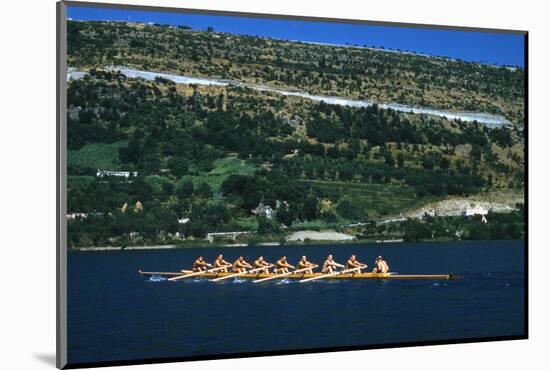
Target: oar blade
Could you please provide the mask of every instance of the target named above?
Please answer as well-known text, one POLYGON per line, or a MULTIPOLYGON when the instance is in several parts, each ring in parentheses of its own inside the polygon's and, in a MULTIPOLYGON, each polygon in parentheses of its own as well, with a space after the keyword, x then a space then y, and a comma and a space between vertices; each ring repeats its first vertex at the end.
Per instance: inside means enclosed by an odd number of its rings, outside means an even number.
POLYGON ((253 283, 258 283, 282 278, 289 275, 307 271, 311 269, 315 269, 319 266, 315 265, 314 266, 308 267, 306 268, 293 271, 290 271, 286 273, 281 274, 277 274, 277 275, 264 278, 255 280, 253 283))
POLYGON ((211 280, 209 281, 215 282, 224 280, 240 276, 248 273, 248 271, 246 271, 244 272, 232 274, 225 276, 219 277, 211 280))
POLYGON ((356 271, 360 271, 360 270, 365 267, 359 267, 351 269, 345 270, 344 270, 332 273, 305 279, 300 280, 300 283, 303 283, 312 281, 319 280, 333 276, 352 272, 356 271))
POLYGON ((182 276, 178 276, 171 278, 169 278, 168 281, 175 281, 191 277, 203 275, 207 273, 210 273, 218 271, 226 267, 218 267, 220 268, 216 268, 194 273, 181 275, 182 276))
POLYGON ((210 280, 213 282, 215 282, 228 279, 235 277, 242 276, 242 275, 254 273, 265 269, 273 267, 273 265, 266 265, 268 266, 263 266, 259 268, 254 269, 247 271, 242 272, 233 274, 230 275, 217 278, 210 280))

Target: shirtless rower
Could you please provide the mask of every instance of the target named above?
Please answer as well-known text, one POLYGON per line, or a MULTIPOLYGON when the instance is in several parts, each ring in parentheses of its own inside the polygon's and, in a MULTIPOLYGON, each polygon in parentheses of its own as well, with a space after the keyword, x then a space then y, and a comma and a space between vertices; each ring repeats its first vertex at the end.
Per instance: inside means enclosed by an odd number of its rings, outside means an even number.
POLYGON ((242 273, 246 271, 246 268, 252 268, 252 266, 247 262, 245 260, 243 256, 241 256, 233 263, 232 268, 233 272, 240 273, 242 273))
POLYGON ((302 256, 297 265, 296 269, 299 270, 309 268, 303 272, 309 274, 312 274, 313 272, 313 267, 317 266, 307 260, 306 256, 302 256))
POLYGON ((224 269, 217 270, 220 272, 228 272, 228 267, 232 267, 231 263, 228 262, 223 259, 223 255, 221 254, 217 256, 213 264, 214 269, 215 268, 219 268, 224 267, 224 269))
POLYGON ((293 268, 294 269, 295 267, 291 265, 287 262, 287 260, 286 256, 282 256, 279 260, 276 261, 275 268, 275 273, 280 274, 289 272, 289 268, 293 268))
POLYGON ((338 263, 333 260, 333 256, 329 254, 323 265, 322 272, 326 274, 327 273, 332 273, 336 272, 338 267, 344 268, 345 266, 338 263))
POLYGON ((265 260, 263 256, 259 256, 254 262, 254 269, 262 269, 257 271, 259 273, 265 273, 265 274, 269 273, 269 268, 274 266, 266 261, 265 260))
POLYGON ((212 265, 206 262, 202 256, 199 256, 195 262, 193 263, 192 270, 194 272, 200 272, 205 271, 209 268, 207 267, 212 267, 212 265))
POLYGON ((389 271, 389 267, 387 263, 381 256, 376 257, 375 266, 373 270, 373 273, 388 273, 389 271))
MULTIPOLYGON (((367 268, 369 266, 366 264, 364 264, 358 261, 355 255, 351 255, 349 259, 347 261, 345 267, 346 270, 350 269, 359 268, 359 267, 363 268, 367 268)), ((355 272, 360 272, 360 270, 356 270, 355 272)))

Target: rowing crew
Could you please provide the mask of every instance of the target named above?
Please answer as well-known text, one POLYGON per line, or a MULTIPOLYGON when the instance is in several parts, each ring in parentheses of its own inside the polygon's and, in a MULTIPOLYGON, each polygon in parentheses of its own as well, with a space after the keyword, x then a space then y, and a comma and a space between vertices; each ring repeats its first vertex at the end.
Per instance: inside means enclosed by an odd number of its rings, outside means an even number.
MULTIPOLYGON (((220 272, 228 272, 229 267, 234 273, 244 273, 248 269, 252 269, 259 273, 269 273, 269 269, 273 268, 275 273, 280 274, 289 273, 290 269, 299 270, 307 274, 312 274, 314 268, 319 266, 308 261, 306 256, 301 257, 296 266, 289 264, 286 256, 282 256, 273 264, 266 261, 263 256, 259 256, 252 265, 247 262, 243 256, 236 259, 232 264, 224 260, 223 255, 219 254, 216 258, 213 264, 206 262, 202 256, 198 257, 193 264, 193 272, 202 272, 211 269, 215 269, 220 272)), ((345 265, 340 264, 333 260, 333 256, 329 255, 324 262, 322 266, 322 273, 328 274, 337 272, 339 267, 346 270, 355 269, 365 269, 369 266, 358 261, 355 255, 350 256, 345 265)), ((375 261, 375 266, 372 273, 389 273, 389 267, 386 261, 379 255, 375 261)))

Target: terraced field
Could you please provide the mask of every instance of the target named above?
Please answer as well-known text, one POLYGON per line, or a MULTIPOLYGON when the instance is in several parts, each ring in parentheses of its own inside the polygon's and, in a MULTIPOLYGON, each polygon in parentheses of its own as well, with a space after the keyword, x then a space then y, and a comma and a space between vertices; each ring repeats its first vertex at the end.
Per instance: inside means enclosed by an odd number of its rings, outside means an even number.
POLYGON ((384 218, 391 216, 397 216, 403 212, 420 207, 425 204, 438 199, 437 197, 428 197, 420 198, 415 194, 414 189, 406 185, 392 185, 370 184, 318 181, 314 180, 305 180, 304 182, 310 185, 321 193, 326 195, 330 199, 337 199, 343 194, 347 194, 362 205, 361 206, 368 210, 369 218, 375 219, 384 218))
POLYGON ((195 175, 186 176, 185 178, 191 179, 194 185, 198 186, 203 183, 208 184, 214 192, 219 192, 222 184, 231 174, 248 175, 252 175, 257 169, 257 167, 253 165, 234 157, 228 157, 224 158, 218 159, 213 162, 213 170, 195 175))
POLYGON ((121 169, 121 163, 119 159, 119 149, 127 145, 127 141, 120 141, 112 144, 100 143, 89 143, 77 150, 69 150, 67 154, 68 167, 77 167, 87 169, 109 169, 113 170, 117 169, 121 169))

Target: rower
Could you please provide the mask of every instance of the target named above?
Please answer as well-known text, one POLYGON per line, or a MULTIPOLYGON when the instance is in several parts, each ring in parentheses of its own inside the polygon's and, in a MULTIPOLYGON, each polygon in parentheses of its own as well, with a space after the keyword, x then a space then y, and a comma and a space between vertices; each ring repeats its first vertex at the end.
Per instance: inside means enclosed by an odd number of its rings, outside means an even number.
POLYGON ((304 273, 311 274, 313 274, 313 268, 315 265, 307 260, 306 256, 302 256, 298 263, 297 264, 297 269, 300 270, 308 268, 308 269, 304 271, 304 273))
POLYGON ((213 264, 213 267, 216 268, 220 268, 224 267, 224 269, 217 270, 220 272, 228 272, 228 267, 232 266, 231 263, 228 262, 223 259, 223 255, 221 254, 217 256, 213 264))
MULTIPOLYGON (((349 259, 347 261, 345 266, 346 270, 350 269, 359 268, 357 267, 366 268, 369 266, 366 264, 364 264, 358 261, 355 255, 351 255, 349 259)), ((360 270, 357 270, 357 272, 360 272, 360 270)))
POLYGON ((389 271, 389 267, 387 263, 381 256, 376 257, 375 266, 373 270, 373 273, 388 273, 389 271))
POLYGON ((246 272, 246 268, 252 268, 252 266, 247 262, 245 260, 243 256, 241 256, 233 263, 232 268, 233 272, 240 273, 246 272))
POLYGON ((275 268, 275 273, 280 274, 289 272, 289 268, 291 268, 295 269, 295 267, 291 265, 287 262, 286 256, 281 256, 281 258, 280 259, 276 261, 275 268))
POLYGON ((257 271, 259 272, 257 273, 265 273, 265 274, 269 273, 269 268, 274 266, 266 261, 265 260, 263 256, 259 256, 254 262, 254 269, 261 269, 257 271))
POLYGON ((329 255, 325 261, 323 265, 322 272, 326 274, 327 273, 335 273, 338 267, 344 268, 344 265, 342 265, 334 261, 332 255, 329 255))
POLYGON ((208 267, 212 267, 212 265, 206 262, 202 256, 199 256, 195 261, 193 264, 192 268, 193 272, 199 272, 206 271, 208 267))

